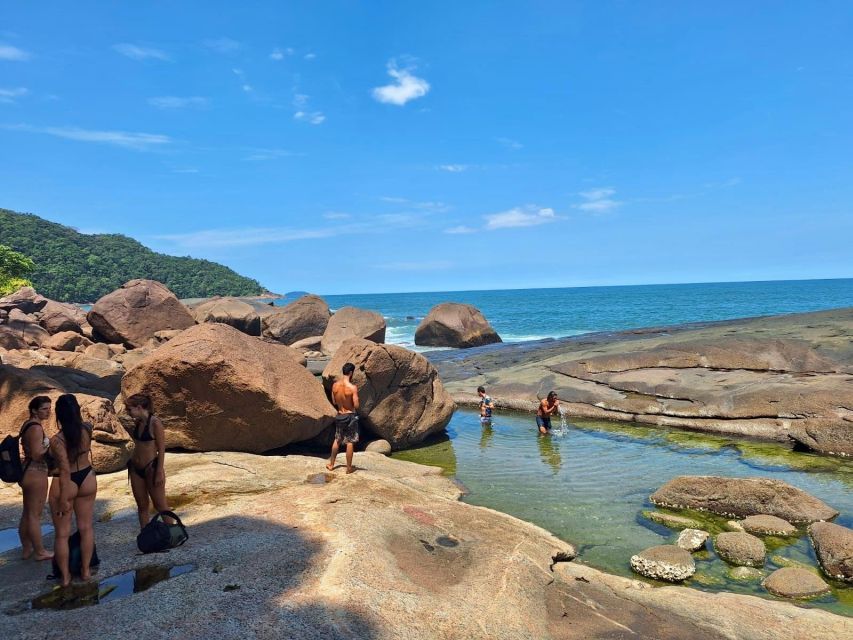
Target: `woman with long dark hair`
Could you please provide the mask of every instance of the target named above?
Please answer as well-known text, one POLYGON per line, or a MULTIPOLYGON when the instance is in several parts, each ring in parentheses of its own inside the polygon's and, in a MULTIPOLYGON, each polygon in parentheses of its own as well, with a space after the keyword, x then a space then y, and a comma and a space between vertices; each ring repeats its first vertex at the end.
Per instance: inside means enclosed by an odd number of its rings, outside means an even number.
MULTIPOLYGON (((128 463, 128 473, 133 494, 137 505, 140 528, 144 528, 150 519, 150 506, 152 502, 157 512, 169 510, 165 488, 165 432, 162 422, 154 413, 153 401, 150 396, 143 394, 135 394, 126 399, 125 404, 128 412, 134 421, 134 428, 131 434, 134 441, 134 447, 131 459, 128 463)), ((167 518, 166 522, 171 522, 171 518, 167 518)))
POLYGON ((29 418, 22 426, 19 436, 24 455, 23 475, 19 483, 23 494, 23 510, 19 527, 19 535, 25 560, 31 557, 38 561, 46 560, 52 558, 54 554, 44 549, 41 532, 41 521, 48 491, 48 472, 47 455, 51 441, 46 435, 44 426, 51 413, 51 398, 42 395, 34 397, 29 404, 29 418))
POLYGON ((92 427, 83 422, 80 407, 75 395, 65 393, 56 400, 55 410, 60 432, 51 439, 51 451, 59 470, 59 475, 52 480, 49 497, 55 530, 54 551, 61 575, 61 586, 68 586, 71 581, 68 540, 71 532, 71 515, 73 510, 80 535, 81 553, 81 578, 87 580, 91 577, 90 564, 94 548, 93 514, 97 489, 97 481, 91 462, 92 427))

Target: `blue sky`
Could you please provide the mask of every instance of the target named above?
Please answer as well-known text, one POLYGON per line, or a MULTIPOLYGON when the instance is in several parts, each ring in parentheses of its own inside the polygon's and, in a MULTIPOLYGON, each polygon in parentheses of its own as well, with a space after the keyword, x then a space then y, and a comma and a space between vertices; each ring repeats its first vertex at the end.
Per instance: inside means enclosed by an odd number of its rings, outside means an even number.
POLYGON ((574 2, 106 2, 3 3, 0 20, 0 207, 34 213, 88 232, 124 232, 158 251, 218 260, 278 291, 299 290, 339 293, 836 277, 853 277, 853 6, 848 2, 796 3, 574 2))

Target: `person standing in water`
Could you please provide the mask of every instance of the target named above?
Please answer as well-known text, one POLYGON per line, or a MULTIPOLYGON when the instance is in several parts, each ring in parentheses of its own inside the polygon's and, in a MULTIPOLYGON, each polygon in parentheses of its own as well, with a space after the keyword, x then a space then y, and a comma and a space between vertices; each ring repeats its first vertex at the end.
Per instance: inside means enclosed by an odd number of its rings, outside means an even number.
POLYGON ((545 435, 551 433, 551 417, 559 411, 560 406, 556 391, 550 391, 545 399, 541 400, 536 415, 536 423, 540 434, 545 435))
POLYGON ((330 462, 325 466, 330 471, 334 470, 335 461, 342 443, 346 445, 346 474, 353 473, 355 469, 352 464, 354 445, 359 441, 359 418, 357 414, 359 407, 358 389, 352 381, 352 376, 356 367, 351 363, 347 362, 342 368, 343 377, 335 382, 332 387, 332 399, 338 413, 335 419, 335 437, 331 450, 330 462))
POLYGON ((480 419, 482 423, 486 423, 491 422, 493 409, 494 407, 492 399, 487 395, 484 387, 479 385, 477 392, 480 398, 479 404, 480 414, 480 419))

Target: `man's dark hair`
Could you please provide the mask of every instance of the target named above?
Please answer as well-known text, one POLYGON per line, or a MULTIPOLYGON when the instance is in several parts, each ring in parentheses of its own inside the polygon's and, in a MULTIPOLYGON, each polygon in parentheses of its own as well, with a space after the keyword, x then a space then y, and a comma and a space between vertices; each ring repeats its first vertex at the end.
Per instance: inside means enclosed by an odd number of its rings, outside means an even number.
POLYGON ((355 368, 354 364, 348 362, 343 365, 342 369, 342 373, 345 375, 350 375, 354 372, 355 368))
POLYGON ((549 392, 547 397, 549 398, 553 398, 557 397, 557 393, 553 390, 549 392))
POLYGON ((485 387, 481 386, 480 385, 477 389, 477 392, 480 393, 485 393, 485 387))

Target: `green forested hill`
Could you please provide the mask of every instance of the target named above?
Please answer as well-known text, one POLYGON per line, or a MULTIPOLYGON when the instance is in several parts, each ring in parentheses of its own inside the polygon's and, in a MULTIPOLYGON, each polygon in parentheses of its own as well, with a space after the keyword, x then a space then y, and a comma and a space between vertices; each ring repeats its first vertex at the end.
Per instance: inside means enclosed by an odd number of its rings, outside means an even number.
POLYGON ((241 276, 229 268, 210 261, 155 253, 135 240, 119 234, 85 235, 65 226, 42 219, 37 216, 0 209, 0 243, 33 258, 36 268, 29 277, 37 291, 49 298, 61 301, 92 302, 132 279, 143 278, 161 281, 180 298, 205 297, 216 295, 258 295, 264 290, 257 281, 241 276))

